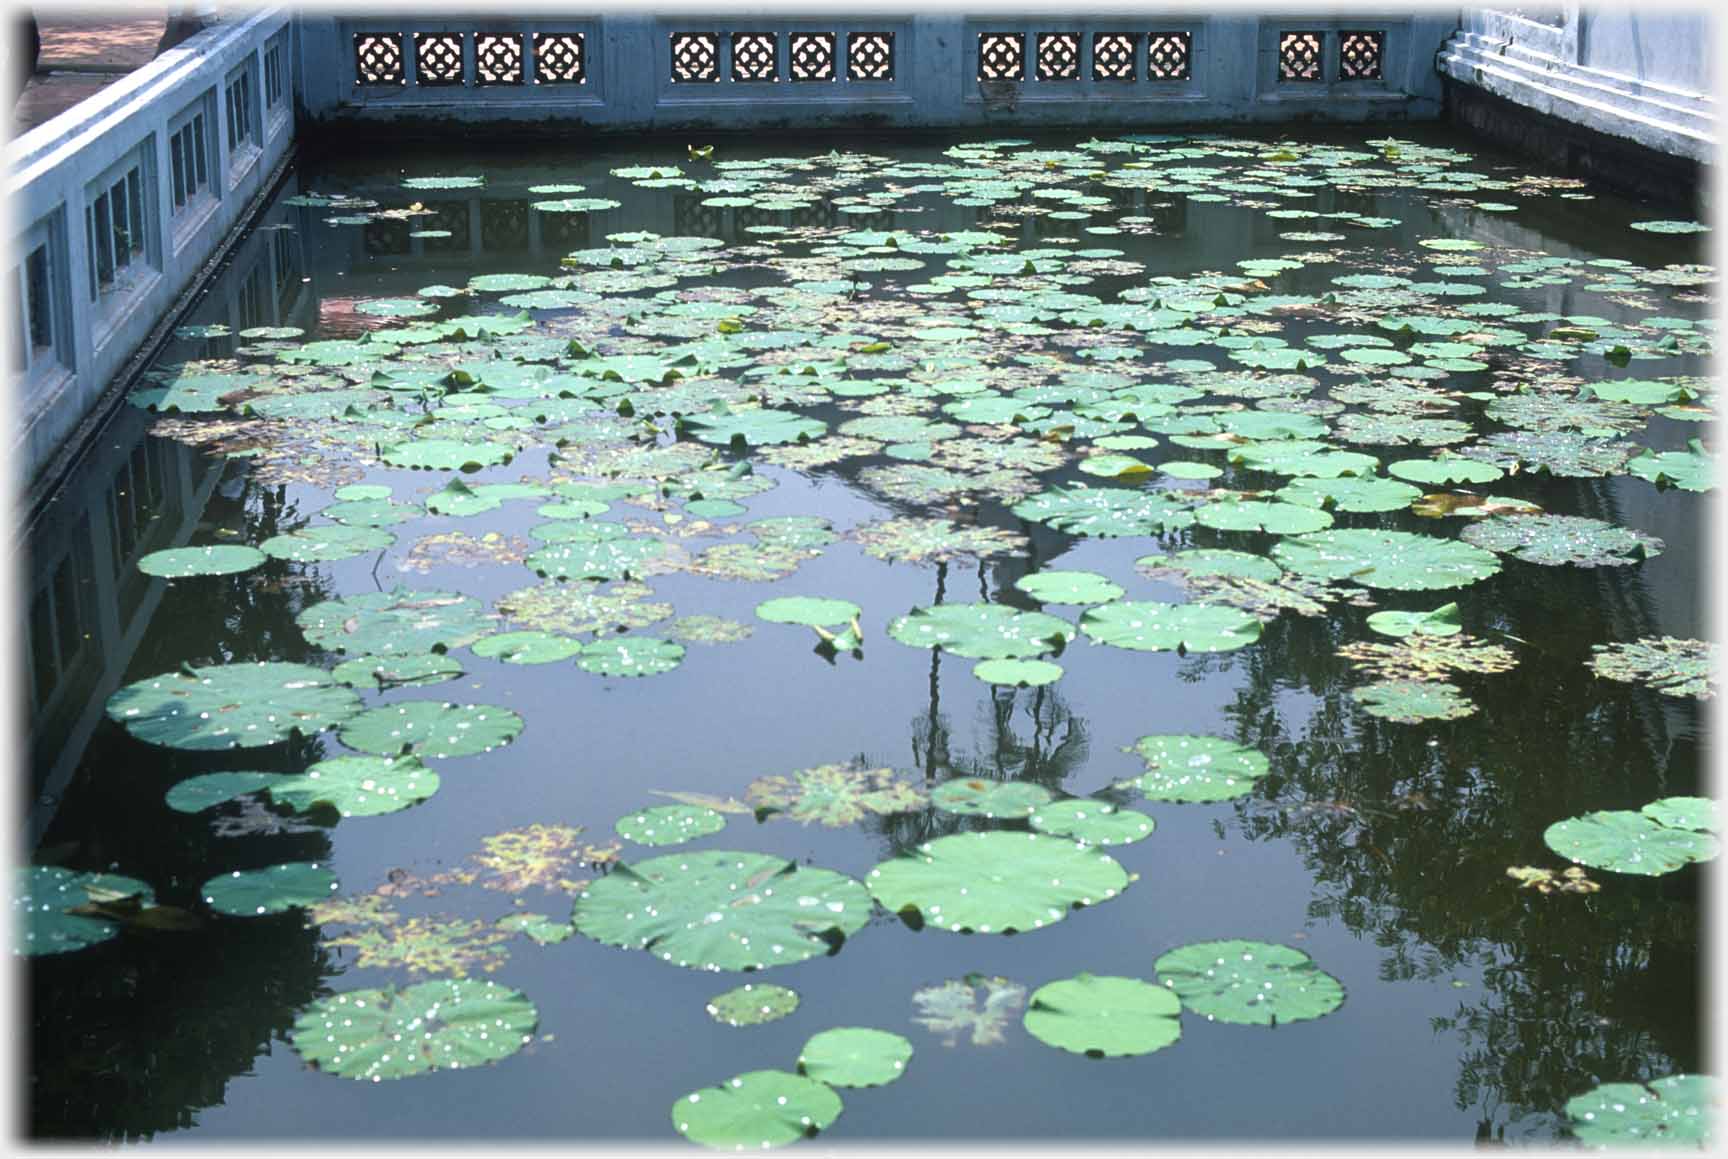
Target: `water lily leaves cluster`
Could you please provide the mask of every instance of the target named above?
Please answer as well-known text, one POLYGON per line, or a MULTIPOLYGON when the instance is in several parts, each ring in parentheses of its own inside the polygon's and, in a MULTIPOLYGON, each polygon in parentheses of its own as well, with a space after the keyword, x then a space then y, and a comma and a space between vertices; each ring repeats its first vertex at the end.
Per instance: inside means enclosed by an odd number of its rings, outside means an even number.
POLYGON ((1119 783, 1120 787, 1133 787, 1149 800, 1194 803, 1226 800, 1251 793, 1254 782, 1271 771, 1268 758, 1257 750, 1220 738, 1180 734, 1155 734, 1139 738, 1134 748, 1145 761, 1149 772, 1119 783))
POLYGON ((108 698, 106 713, 139 740, 174 748, 201 751, 265 746, 281 742, 296 733, 310 736, 351 718, 361 710, 361 701, 352 691, 337 684, 328 672, 301 663, 261 662, 168 672, 127 685, 108 698))
POLYGON ((1709 642, 1668 637, 1648 637, 1634 641, 1592 645, 1593 657, 1588 663, 1597 676, 1651 688, 1666 695, 1710 699, 1714 697, 1718 684, 1718 645, 1709 642))
POLYGON ((842 764, 830 764, 795 771, 788 775, 763 776, 751 782, 746 791, 746 799, 759 817, 779 816, 805 824, 818 823, 831 829, 855 824, 871 815, 888 815, 921 809, 929 800, 923 790, 888 767, 871 769, 842 764))
POLYGON ((1468 544, 1509 555, 1524 562, 1548 565, 1571 564, 1583 566, 1626 565, 1661 554, 1663 541, 1635 530, 1584 517, 1545 515, 1501 515, 1466 526, 1459 538, 1468 544))

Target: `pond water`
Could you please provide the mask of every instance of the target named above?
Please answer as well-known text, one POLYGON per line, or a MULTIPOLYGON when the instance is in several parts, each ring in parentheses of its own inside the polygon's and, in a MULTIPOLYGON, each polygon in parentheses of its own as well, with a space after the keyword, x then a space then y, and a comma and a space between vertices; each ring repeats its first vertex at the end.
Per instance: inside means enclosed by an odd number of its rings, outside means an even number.
MULTIPOLYGON (((1665 216, 1433 128, 1246 136, 724 142, 700 159, 678 141, 304 160, 31 538, 34 863, 126 877, 27 966, 31 1135, 224 1142, 330 1139, 678 1141, 690 1095, 755 1070, 792 1071, 818 1031, 861 1026, 903 1036, 913 1053, 886 1085, 846 1086, 823 1140, 1551 1140, 1569 1135, 1566 1102, 1598 1086, 1701 1071, 1701 820, 1648 824, 1684 848, 1659 876, 1591 865, 1581 886, 1543 836, 1557 821, 1701 793, 1710 746, 1700 699, 1669 672, 1597 673, 1598 646, 1704 638, 1703 565, 1714 281, 1698 234, 1632 228, 1665 216), (424 1025, 480 1066, 430 1070, 402 1044, 332 1057, 322 1014, 341 993, 453 979, 517 990, 485 1044, 448 1006, 424 1025), (1234 938, 1299 952, 1267 1004, 1171 996, 1177 948, 1234 938), (1156 826, 1123 845, 1063 836, 1066 798, 1095 798, 1156 826), (745 1027, 710 1017, 709 1000, 745 982, 797 991, 791 1015, 745 1027), (207 880, 308 862, 231 901, 207 880), (1093 984, 1025 996, 1077 975, 1140 980, 1098 1006, 1093 984), (670 936, 650 953, 631 947, 652 919, 670 936), (1067 591, 1027 580, 1081 570, 1067 591)), ((834 1097, 811 1079, 792 1098, 825 1122, 834 1097)), ((739 1138, 776 1130, 774 1104, 738 1118, 739 1138)))

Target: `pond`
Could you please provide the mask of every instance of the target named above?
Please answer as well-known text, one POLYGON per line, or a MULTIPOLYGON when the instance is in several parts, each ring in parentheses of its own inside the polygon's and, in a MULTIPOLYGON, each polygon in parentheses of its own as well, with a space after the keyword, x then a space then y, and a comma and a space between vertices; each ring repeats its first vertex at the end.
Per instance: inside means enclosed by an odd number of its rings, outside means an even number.
MULTIPOLYGON (((1601 1084, 1646 1083, 1702 1070, 1701 878, 1716 848, 1706 791, 1704 525, 1713 471, 1713 283, 1700 228, 1430 127, 1259 134, 589 143, 460 152, 371 150, 303 159, 33 533, 29 616, 34 777, 28 1112, 33 1137, 240 1143, 312 1139, 785 1143, 818 1126, 823 1141, 1550 1140, 1623 1128, 1574 1102, 1601 1084)), ((1665 1131, 1697 1131, 1697 1083, 1660 1085, 1665 1131)))

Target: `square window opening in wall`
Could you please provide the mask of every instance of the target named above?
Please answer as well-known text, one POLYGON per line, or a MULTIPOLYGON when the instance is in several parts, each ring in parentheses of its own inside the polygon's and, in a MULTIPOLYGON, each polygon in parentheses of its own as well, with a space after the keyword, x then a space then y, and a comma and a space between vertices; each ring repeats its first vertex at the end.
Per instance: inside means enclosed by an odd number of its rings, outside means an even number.
POLYGON ((231 72, 224 83, 223 109, 230 180, 237 176, 237 170, 252 161, 259 151, 260 134, 259 117, 252 65, 248 62, 231 72))
POLYGON ((357 33, 353 36, 356 85, 406 85, 402 36, 398 33, 357 33))
POLYGON ((273 36, 266 44, 263 57, 264 103, 265 115, 269 117, 284 109, 287 88, 288 50, 288 33, 286 29, 273 36))
POLYGON ((1092 76, 1095 81, 1113 81, 1132 82, 1135 78, 1135 60, 1137 33, 1094 33, 1092 37, 1092 76))
POLYGON ((515 33, 497 33, 477 32, 475 36, 475 72, 477 84, 482 86, 519 85, 524 84, 524 56, 522 35, 515 33))
POLYGON ((534 83, 539 84, 583 84, 587 81, 586 70, 585 36, 582 32, 540 33, 533 33, 532 46, 534 65, 534 83))
POLYGON ((1080 35, 1076 32, 1037 33, 1035 54, 1037 79, 1041 81, 1064 80, 1077 80, 1080 76, 1080 35))
POLYGON ((847 38, 847 76, 849 81, 891 81, 894 76, 894 32, 851 32, 847 38))
POLYGON ((214 168, 213 143, 210 130, 214 120, 210 113, 211 97, 200 98, 169 122, 169 215, 171 219, 184 220, 189 210, 212 201, 216 190, 211 178, 214 168))
POLYGON ((1317 31, 1284 31, 1280 33, 1278 47, 1278 80, 1282 82, 1315 83, 1323 81, 1323 52, 1325 33, 1317 31))
POLYGON ((14 371, 27 378, 71 368, 73 361, 70 322, 70 289, 65 258, 64 215, 58 211, 28 231, 14 247, 14 252, 23 255, 7 288, 8 306, 14 331, 14 371))
POLYGON ((1385 35, 1384 31, 1340 31, 1339 74, 1341 80, 1383 80, 1384 45, 1385 35))
POLYGON ((1192 45, 1191 34, 1187 32, 1152 32, 1147 35, 1147 79, 1154 81, 1186 81, 1192 78, 1192 45))
POLYGON ((777 33, 735 32, 730 36, 731 60, 731 78, 733 82, 773 82, 778 80, 777 57, 777 33))
POLYGON ((89 301, 106 310, 111 300, 121 297, 153 273, 159 252, 152 236, 154 208, 148 158, 154 155, 154 139, 150 138, 85 190, 84 221, 89 301))
POLYGON ((837 78, 836 57, 836 35, 831 32, 814 33, 792 33, 789 38, 788 59, 790 79, 794 82, 832 82, 837 78))
POLYGON ((671 71, 670 78, 673 83, 717 83, 720 79, 719 48, 719 35, 714 33, 677 32, 670 34, 671 58, 671 71))
POLYGON ((1024 47, 1022 35, 1018 33, 979 33, 978 38, 978 62, 977 79, 981 81, 1023 81, 1025 77, 1024 47))
POLYGON ((463 35, 458 33, 415 33, 413 38, 415 51, 415 84, 422 86, 455 86, 463 84, 463 35))

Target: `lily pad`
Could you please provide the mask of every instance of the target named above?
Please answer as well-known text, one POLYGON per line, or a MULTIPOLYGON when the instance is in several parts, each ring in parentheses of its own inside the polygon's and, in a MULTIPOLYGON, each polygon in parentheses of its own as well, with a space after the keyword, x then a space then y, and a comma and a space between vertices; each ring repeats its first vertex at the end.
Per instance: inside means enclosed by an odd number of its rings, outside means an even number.
POLYGON ((1137 842, 1150 836, 1156 826, 1154 820, 1145 814, 1093 798, 1066 798, 1039 806, 1027 818, 1034 831, 1073 838, 1084 845, 1115 846, 1137 842))
POLYGON ((1125 649, 1150 651, 1219 652, 1235 650, 1259 639, 1262 625, 1257 618, 1234 607, 1199 604, 1180 605, 1146 601, 1107 604, 1086 610, 1080 621, 1080 630, 1097 642, 1125 649))
POLYGON ((745 798, 758 815, 781 815, 804 824, 815 822, 833 828, 855 824, 872 814, 883 815, 906 812, 921 808, 928 802, 925 793, 913 783, 898 778, 893 768, 866 769, 837 763, 792 772, 789 776, 766 776, 749 783, 745 798))
POLYGON ((1615 872, 1656 877, 1679 870, 1689 863, 1714 859, 1719 850, 1718 840, 1710 834, 1687 828, 1670 827, 1647 813, 1622 810, 1598 811, 1558 822, 1545 829, 1544 840, 1550 849, 1575 863, 1615 872))
POLYGON ((1181 1002, 1166 989, 1134 978, 1082 975, 1050 983, 1033 992, 1023 1020, 1027 1031, 1050 1046, 1094 1057, 1127 1057, 1148 1054, 1174 1044, 1181 1036, 1181 1002))
POLYGON ((204 902, 217 912, 237 916, 254 916, 281 912, 326 901, 340 887, 334 872, 316 863, 287 863, 253 871, 234 871, 208 879, 199 889, 204 902))
POLYGON ((1401 723, 1419 723, 1424 721, 1457 719, 1474 713, 1478 707, 1453 684, 1432 680, 1393 679, 1374 683, 1352 690, 1351 696, 1368 714, 1401 723))
POLYGON ((165 802, 170 808, 182 813, 197 813, 228 801, 257 792, 282 779, 284 774, 265 772, 222 772, 201 775, 179 782, 166 793, 165 802))
POLYGON ((493 705, 443 703, 434 701, 419 700, 385 705, 365 711, 346 723, 339 734, 343 743, 360 751, 393 757, 403 755, 444 758, 481 754, 511 743, 523 728, 522 718, 512 710, 493 705))
POLYGON ((916 913, 925 924, 956 932, 1003 933, 1041 929, 1064 919, 1072 907, 1094 905, 1117 896, 1130 880, 1118 862, 1100 851, 1059 838, 1005 831, 960 833, 923 843, 914 850, 875 867, 865 879, 873 896, 892 913, 916 913))
POLYGON ((756 606, 756 616, 770 622, 791 624, 822 628, 848 624, 862 614, 862 608, 846 600, 816 597, 781 597, 766 601, 756 606))
POLYGON ((976 659, 1024 659, 1059 650, 1076 634, 1072 623, 1044 613, 1020 611, 1006 606, 990 604, 946 604, 928 608, 919 608, 890 622, 886 630, 892 638, 914 647, 939 647, 950 653, 976 659))
POLYGON ((489 981, 436 980, 402 988, 349 991, 320 1000, 298 1015, 288 1039, 300 1055, 320 1070, 349 1079, 374 1082, 403 1078, 438 1070, 470 1068, 497 1062, 517 1052, 530 1038, 538 1020, 538 1011, 520 992, 489 981))
POLYGON ((427 652, 441 652, 473 642, 490 631, 494 622, 481 602, 454 592, 397 588, 389 592, 374 592, 313 604, 295 618, 307 640, 319 647, 352 655, 380 656, 427 652))
POLYGON ((654 846, 679 844, 721 831, 726 823, 723 815, 711 809, 692 805, 666 805, 652 807, 621 817, 613 827, 620 837, 640 844, 654 846))
POLYGON ((1051 683, 1060 678, 1064 671, 1061 665, 1048 661, 1033 659, 1028 660, 998 659, 980 661, 972 670, 974 676, 987 683, 1015 687, 1036 687, 1051 683))
POLYGON ((576 660, 577 665, 585 671, 608 677, 643 677, 666 673, 679 666, 685 654, 683 646, 672 642, 648 637, 627 636, 596 640, 584 646, 576 660))
POLYGON ((383 815, 404 809, 432 796, 440 786, 440 777, 413 756, 391 758, 342 756, 315 763, 302 775, 279 778, 268 786, 271 799, 298 812, 308 812, 320 807, 333 809, 342 817, 383 815))
POLYGON ((339 682, 355 687, 371 685, 380 689, 396 687, 417 687, 439 683, 461 676, 464 670, 460 663, 445 655, 434 653, 376 656, 360 656, 337 665, 332 674, 339 682))
POLYGON ((567 659, 579 653, 583 647, 582 641, 532 630, 501 633, 478 640, 470 647, 475 655, 512 664, 545 664, 567 659))
POLYGON ((361 701, 350 689, 337 685, 329 673, 307 665, 282 662, 259 662, 166 673, 122 687, 107 700, 106 713, 137 739, 153 744, 198 751, 265 746, 288 739, 295 732, 311 736, 360 712, 361 701))
POLYGON ((1698 440, 1691 440, 1688 451, 1669 451, 1658 454, 1647 449, 1626 462, 1626 471, 1661 487, 1670 486, 1698 492, 1707 491, 1714 486, 1715 465, 1713 456, 1709 455, 1698 440))
POLYGON ((938 784, 931 792, 930 799, 933 805, 948 812, 994 818, 1028 818, 1038 807, 1052 800, 1053 793, 1043 785, 1026 781, 999 781, 982 778, 954 778, 938 784))
POLYGON ((836 951, 844 939, 862 928, 870 916, 869 894, 858 882, 835 872, 760 853, 707 850, 681 853, 619 866, 592 883, 576 902, 573 918, 578 932, 612 946, 646 950, 663 961, 692 969, 750 971, 799 961, 836 951))
POLYGON ((1495 556, 1469 544, 1404 532, 1354 529, 1328 531, 1283 539, 1271 549, 1274 560, 1287 569, 1322 580, 1349 580, 1364 586, 1402 590, 1431 590, 1469 585, 1500 571, 1495 556))
POLYGON ((762 983, 747 983, 713 997, 706 1006, 707 1013, 717 1021, 729 1026, 738 1027, 764 1024, 788 1016, 796 1010, 800 1001, 798 993, 787 987, 762 983))
POLYGON ((1320 970, 1306 954, 1287 946, 1257 941, 1225 940, 1189 944, 1163 954, 1153 965, 1161 980, 1175 992, 1185 1008, 1212 1020, 1249 1025, 1275 1026, 1279 1023, 1315 1019, 1336 1010, 1344 1002, 1344 988, 1334 977, 1320 970))
POLYGON ((137 899, 145 905, 152 903, 154 894, 145 882, 115 874, 80 872, 57 867, 35 866, 14 870, 14 953, 29 956, 71 952, 111 939, 121 927, 116 920, 68 912, 94 903, 137 899))
POLYGON ((1382 611, 1367 616, 1367 625, 1380 634, 1399 638, 1412 635, 1449 636, 1462 631, 1457 603, 1449 603, 1427 612, 1382 611))
POLYGON ((778 1070, 757 1070, 738 1075, 719 1085, 687 1094, 674 1103, 671 1114, 674 1127, 693 1142, 717 1149, 754 1151, 782 1145, 813 1135, 830 1126, 842 1111, 842 1101, 826 1083, 778 1070))
POLYGON ((1086 605, 1105 603, 1117 599, 1124 594, 1124 589, 1098 573, 1086 571, 1045 570, 1016 579, 1014 586, 1042 603, 1086 605))
POLYGON ((1627 565, 1660 554, 1664 541, 1634 530, 1586 517, 1546 515, 1502 515, 1465 526, 1460 536, 1464 542, 1530 563, 1546 565, 1571 564, 1581 566, 1627 565))
POLYGON ((1266 775, 1270 767, 1268 758, 1257 750, 1219 738, 1178 734, 1156 734, 1139 738, 1134 748, 1145 759, 1149 772, 1119 783, 1125 787, 1134 787, 1150 800, 1195 803, 1221 801, 1241 796, 1251 791, 1255 780, 1266 775))
POLYGON ((1628 643, 1597 644, 1592 646, 1594 655, 1588 663, 1597 676, 1651 688, 1666 695, 1712 699, 1717 691, 1718 647, 1713 643, 1669 637, 1647 637, 1628 643))
POLYGON ((842 1027, 819 1032, 806 1042, 798 1058, 799 1073, 832 1086, 847 1087, 869 1087, 883 1085, 900 1077, 913 1053, 912 1044, 902 1036, 877 1029, 857 1027, 842 1027))
POLYGON ((1716 1080, 1712 1076, 1675 1074, 1644 1083, 1605 1083, 1567 1101, 1565 1108, 1573 1135, 1591 1147, 1667 1146, 1708 1147, 1713 1137, 1713 1109, 1719 1105, 1716 1080))
POLYGON ((257 548, 240 545, 224 545, 173 549, 152 552, 139 559, 137 567, 143 574, 167 578, 230 574, 247 571, 264 563, 269 557, 257 548))

